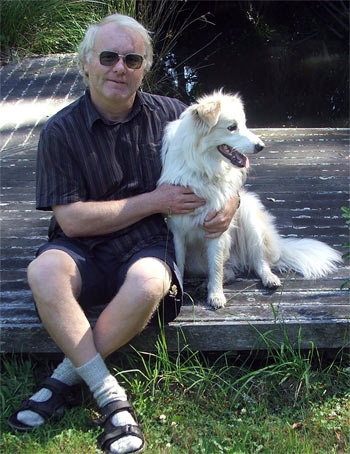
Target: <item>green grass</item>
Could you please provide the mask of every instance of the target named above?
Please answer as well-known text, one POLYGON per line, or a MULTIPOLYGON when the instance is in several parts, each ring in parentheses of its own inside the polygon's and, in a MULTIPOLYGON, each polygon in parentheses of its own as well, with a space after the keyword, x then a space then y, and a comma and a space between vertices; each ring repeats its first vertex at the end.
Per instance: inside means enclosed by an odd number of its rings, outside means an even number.
POLYGON ((1 46, 3 52, 10 52, 20 57, 27 56, 31 54, 47 54, 54 53, 75 52, 87 26, 91 23, 99 21, 103 17, 116 11, 126 14, 135 15, 136 0, 122 1, 107 0, 103 1, 93 0, 1 0, 1 46))
MULTIPOLYGON (((126 388, 136 410, 146 438, 148 454, 251 454, 255 453, 278 454, 336 454, 350 452, 350 406, 349 367, 346 354, 340 351, 334 357, 332 352, 322 354, 313 349, 306 352, 290 348, 287 341, 283 346, 269 344, 266 352, 235 355, 228 353, 219 355, 193 352, 186 348, 178 354, 168 352, 164 339, 161 335, 157 343, 157 352, 152 354, 137 352, 118 355, 108 361, 108 365, 121 384, 126 388)), ((64 419, 46 425, 29 434, 14 433, 8 427, 5 420, 18 406, 21 400, 32 392, 34 383, 39 383, 55 365, 51 362, 31 356, 25 357, 15 355, 3 357, 1 396, 2 406, 0 451, 7 454, 81 454, 100 453, 96 439, 101 430, 91 425, 91 419, 95 414, 94 405, 88 393, 84 393, 84 406, 66 412, 64 419)))

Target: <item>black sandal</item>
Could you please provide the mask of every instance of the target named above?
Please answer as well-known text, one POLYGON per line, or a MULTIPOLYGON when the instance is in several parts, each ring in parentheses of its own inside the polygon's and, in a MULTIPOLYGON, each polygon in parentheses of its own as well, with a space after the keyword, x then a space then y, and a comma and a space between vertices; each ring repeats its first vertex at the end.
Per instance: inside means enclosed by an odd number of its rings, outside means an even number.
POLYGON ((46 388, 52 392, 52 396, 47 400, 43 402, 37 402, 29 398, 23 401, 19 409, 9 418, 8 423, 12 429, 20 431, 29 431, 34 429, 39 426, 33 426, 20 422, 17 417, 19 412, 30 410, 38 414, 44 418, 45 422, 50 418, 60 419, 64 414, 60 415, 57 411, 60 407, 71 408, 80 404, 81 404, 81 394, 79 391, 80 385, 69 386, 58 380, 50 377, 44 380, 39 389, 46 388))
POLYGON ((117 400, 109 403, 100 410, 101 414, 101 417, 94 421, 104 428, 104 433, 101 435, 99 440, 101 445, 101 449, 106 453, 110 453, 109 449, 112 443, 126 436, 133 436, 142 440, 142 446, 136 450, 130 451, 130 453, 140 453, 143 451, 145 443, 143 435, 138 425, 136 425, 114 426, 111 421, 112 416, 117 413, 123 411, 128 411, 136 422, 136 416, 130 402, 117 400))

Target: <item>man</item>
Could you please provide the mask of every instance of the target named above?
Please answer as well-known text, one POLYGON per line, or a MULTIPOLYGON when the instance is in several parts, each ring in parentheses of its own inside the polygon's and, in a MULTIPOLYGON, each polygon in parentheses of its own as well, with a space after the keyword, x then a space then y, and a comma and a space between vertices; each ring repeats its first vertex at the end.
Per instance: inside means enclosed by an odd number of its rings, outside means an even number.
MULTIPOLYGON (((29 266, 28 277, 39 315, 46 329, 65 355, 65 359, 32 397, 23 403, 20 409, 10 417, 9 424, 17 430, 31 430, 53 416, 59 417, 65 408, 76 404, 69 395, 82 380, 88 385, 101 411, 104 434, 101 447, 107 452, 118 453, 142 452, 144 440, 125 392, 107 369, 104 358, 128 342, 152 320, 173 320, 180 309, 182 286, 176 265, 174 247, 162 215, 189 213, 205 203, 188 188, 168 185, 156 187, 160 172, 160 148, 163 130, 167 122, 176 119, 186 106, 176 100, 139 92, 142 80, 152 63, 152 47, 148 32, 135 20, 127 16, 116 14, 106 18, 99 24, 89 27, 79 49, 80 67, 88 88, 84 96, 58 113, 46 125, 39 140, 37 176, 37 208, 54 211, 54 220, 50 229, 50 241, 39 249, 37 257, 29 266), (106 304, 92 330, 84 312, 90 305, 106 304), (177 292, 168 292, 175 284, 177 292)), ((233 200, 222 213, 210 213, 203 227, 207 236, 213 238, 226 230, 238 204, 238 200, 233 200)))

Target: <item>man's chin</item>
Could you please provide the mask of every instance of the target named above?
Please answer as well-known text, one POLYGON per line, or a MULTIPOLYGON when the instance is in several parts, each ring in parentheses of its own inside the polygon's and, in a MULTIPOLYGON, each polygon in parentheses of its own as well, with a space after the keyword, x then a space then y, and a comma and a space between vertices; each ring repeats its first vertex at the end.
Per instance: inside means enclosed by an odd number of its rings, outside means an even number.
POLYGON ((111 87, 110 85, 106 84, 99 90, 94 89, 94 87, 90 87, 90 91, 92 100, 97 108, 107 119, 115 110, 116 114, 122 110, 128 111, 132 107, 135 97, 135 92, 131 91, 128 87, 111 87))
POLYGON ((115 98, 127 98, 131 95, 130 91, 126 85, 120 84, 115 84, 113 85, 109 84, 109 85, 105 91, 105 93, 107 97, 115 98))

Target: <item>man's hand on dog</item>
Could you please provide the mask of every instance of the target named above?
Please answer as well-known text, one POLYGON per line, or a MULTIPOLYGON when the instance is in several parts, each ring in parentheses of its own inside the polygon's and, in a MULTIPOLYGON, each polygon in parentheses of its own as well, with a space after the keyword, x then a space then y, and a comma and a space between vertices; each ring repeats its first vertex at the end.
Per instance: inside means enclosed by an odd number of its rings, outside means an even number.
POLYGON ((211 212, 206 216, 205 221, 203 227, 206 232, 205 237, 209 239, 217 238, 229 228, 230 224, 235 213, 239 206, 240 197, 237 195, 232 198, 226 204, 223 209, 218 212, 211 212))
POLYGON ((166 184, 161 184, 153 193, 157 198, 159 206, 159 212, 170 215, 181 214, 188 214, 194 211, 195 209, 205 205, 206 201, 202 198, 198 197, 192 190, 191 188, 182 186, 166 184))

